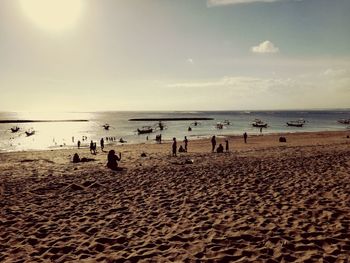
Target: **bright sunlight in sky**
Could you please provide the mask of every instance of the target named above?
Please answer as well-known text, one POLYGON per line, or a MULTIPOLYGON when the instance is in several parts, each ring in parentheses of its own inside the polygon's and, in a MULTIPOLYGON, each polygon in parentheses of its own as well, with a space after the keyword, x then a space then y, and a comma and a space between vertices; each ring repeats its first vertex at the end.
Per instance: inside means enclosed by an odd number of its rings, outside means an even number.
POLYGON ((20 4, 23 11, 26 16, 39 27, 51 32, 63 31, 67 29, 70 29, 75 26, 77 22, 81 15, 83 4, 82 0, 29 0, 20 0, 20 4))
POLYGON ((350 108, 350 0, 0 0, 0 111, 76 111, 121 110, 243 110, 350 108))

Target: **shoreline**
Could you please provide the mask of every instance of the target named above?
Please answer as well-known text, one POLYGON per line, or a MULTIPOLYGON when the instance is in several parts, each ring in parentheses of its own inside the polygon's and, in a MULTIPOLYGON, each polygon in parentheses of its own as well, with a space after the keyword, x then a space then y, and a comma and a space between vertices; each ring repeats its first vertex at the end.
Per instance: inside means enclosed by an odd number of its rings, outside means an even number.
MULTIPOLYGON (((344 134, 344 137, 350 136, 350 129, 345 131, 306 131, 300 132, 298 131, 294 132, 272 133, 255 134, 249 135, 248 133, 248 137, 253 138, 267 137, 269 138, 279 136, 298 136, 315 135, 319 136, 320 135, 335 135, 340 134, 338 135, 344 134)), ((76 149, 77 151, 77 146, 69 146, 55 147, 54 146, 44 149, 38 149, 7 151, 0 151, 0 157, 2 153, 3 154, 12 153, 35 152, 58 151, 72 150, 76 149)), ((148 145, 160 145, 153 139, 148 140, 142 143, 137 142, 135 143, 121 143, 118 141, 110 143, 105 141, 105 147, 107 148, 135 146, 133 147, 148 145)), ((208 140, 212 137, 210 135, 206 136, 194 135, 195 137, 188 136, 186 137, 192 141, 190 142, 203 142, 208 140)), ((229 134, 231 135, 216 135, 217 139, 224 138, 233 139, 242 138, 242 135, 229 134)), ((162 140, 162 144, 171 144, 173 140, 169 139, 167 140, 162 140)), ((82 149, 89 149, 89 145, 85 145, 80 147, 82 149)), ((182 137, 180 141, 182 141, 182 137)))

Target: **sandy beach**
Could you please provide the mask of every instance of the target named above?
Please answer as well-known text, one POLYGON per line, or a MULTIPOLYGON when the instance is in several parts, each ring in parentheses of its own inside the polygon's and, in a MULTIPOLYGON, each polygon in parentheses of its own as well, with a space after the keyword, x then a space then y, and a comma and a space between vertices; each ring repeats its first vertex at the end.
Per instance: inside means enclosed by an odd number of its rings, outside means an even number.
MULTIPOLYGON (((189 152, 171 158, 171 143, 107 146, 104 153, 99 148, 97 155, 91 155, 88 149, 76 149, 5 153, 0 153, 0 262, 7 262, 331 262, 348 262, 350 255, 350 147, 349 132, 319 132, 284 134, 288 142, 279 143, 279 134, 249 137, 246 145, 239 136, 228 137, 230 144, 230 152, 221 154, 212 153, 209 139, 189 142, 189 152), (120 165, 125 170, 114 173, 106 167, 107 151, 113 148, 123 156, 120 165), (82 157, 94 158, 95 161, 75 164, 70 161, 76 152, 82 157), (144 151, 147 157, 140 157, 144 151)), ((218 143, 223 143, 225 138, 218 138, 218 143)))

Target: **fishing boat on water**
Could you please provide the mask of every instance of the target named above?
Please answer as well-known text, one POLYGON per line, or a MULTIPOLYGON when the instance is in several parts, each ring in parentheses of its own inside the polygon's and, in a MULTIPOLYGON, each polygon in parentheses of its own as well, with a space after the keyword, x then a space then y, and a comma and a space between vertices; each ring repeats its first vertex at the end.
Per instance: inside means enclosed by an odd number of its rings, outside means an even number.
POLYGON ((149 126, 145 126, 140 129, 138 128, 137 130, 138 134, 144 134, 151 133, 153 132, 153 128, 149 126))
POLYGON ((35 134, 35 130, 27 130, 29 131, 25 131, 25 133, 27 136, 27 137, 31 136, 35 134))
POLYGON ((268 124, 259 119, 255 119, 252 124, 253 127, 263 128, 267 128, 268 124))
POLYGON ((296 127, 303 127, 303 126, 305 122, 302 122, 298 120, 296 121, 289 121, 285 124, 287 124, 287 126, 296 127))
POLYGON ((342 119, 338 120, 338 123, 345 124, 350 124, 350 119, 342 119))
POLYGON ((12 127, 11 130, 14 134, 15 133, 19 131, 20 129, 17 125, 16 127, 12 127))
POLYGON ((223 123, 219 122, 217 123, 216 124, 216 128, 219 129, 223 129, 224 125, 223 123))

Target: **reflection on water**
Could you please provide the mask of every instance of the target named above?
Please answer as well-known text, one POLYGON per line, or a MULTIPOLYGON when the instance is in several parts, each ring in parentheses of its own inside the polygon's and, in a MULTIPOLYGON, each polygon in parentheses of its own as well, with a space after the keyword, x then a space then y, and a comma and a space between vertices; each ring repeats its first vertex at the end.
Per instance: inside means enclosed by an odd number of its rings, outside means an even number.
POLYGON ((41 120, 68 120, 87 119, 89 122, 47 122, 19 123, 20 131, 16 133, 11 133, 10 129, 17 124, 0 124, 0 151, 13 151, 33 149, 45 149, 75 146, 80 139, 82 146, 88 146, 90 140, 98 141, 103 137, 114 137, 118 140, 122 138, 130 143, 145 142, 148 135, 151 142, 156 135, 161 133, 163 139, 169 140, 173 137, 177 137, 181 141, 184 136, 193 139, 204 136, 236 134, 241 135, 245 130, 250 134, 259 134, 259 130, 251 126, 251 123, 256 117, 268 123, 269 127, 263 130, 263 133, 340 130, 346 130, 346 125, 338 124, 337 119, 350 119, 350 110, 341 111, 292 111, 228 112, 124 112, 67 113, 45 113, 4 112, 0 113, 0 120, 18 119, 41 120), (161 118, 163 117, 210 117, 215 119, 211 121, 202 121, 196 126, 190 121, 165 122, 167 129, 146 135, 137 135, 136 129, 147 125, 156 127, 158 122, 128 122, 129 118, 161 118), (308 121, 303 128, 288 127, 285 122, 303 118, 308 121), (229 120, 231 124, 220 130, 216 129, 216 123, 229 120), (24 132, 30 129, 35 130, 35 134, 28 137, 24 132), (106 123, 110 124, 110 130, 105 130, 102 126, 106 123), (192 126, 192 131, 188 131, 188 126, 192 126), (87 140, 83 141, 83 136, 87 136, 87 140))

